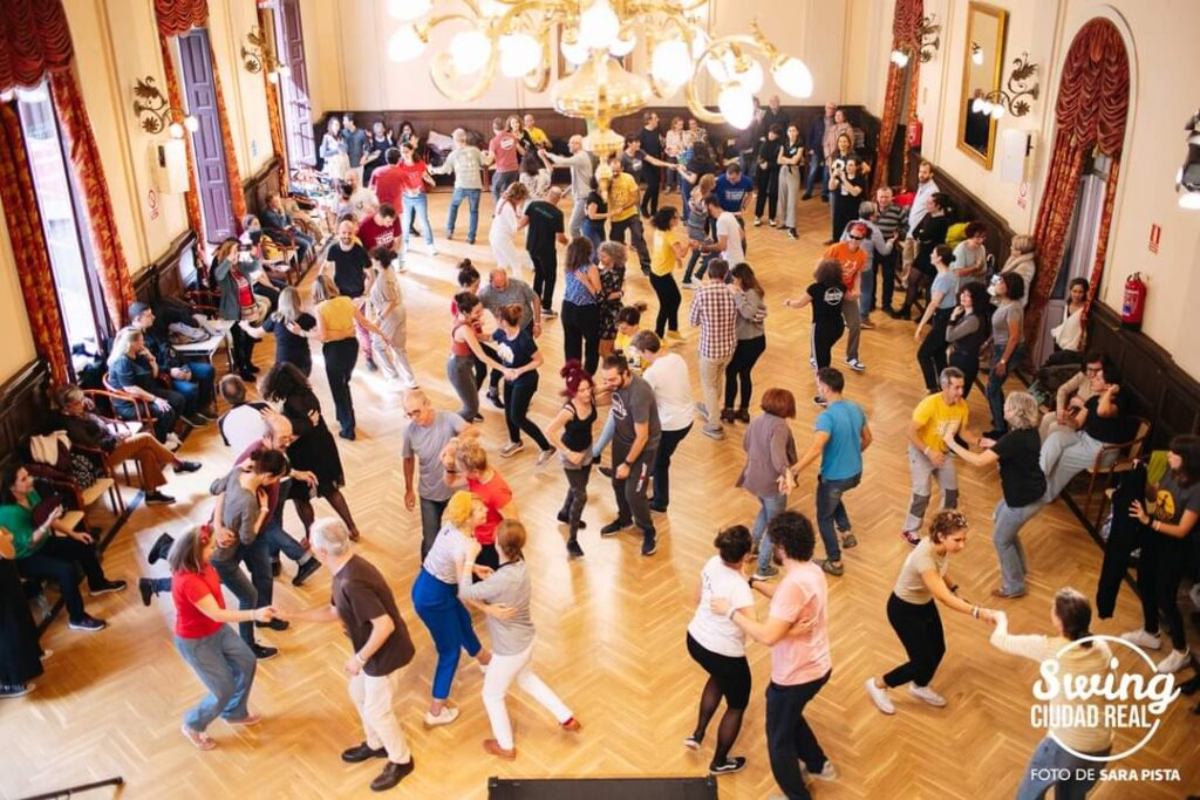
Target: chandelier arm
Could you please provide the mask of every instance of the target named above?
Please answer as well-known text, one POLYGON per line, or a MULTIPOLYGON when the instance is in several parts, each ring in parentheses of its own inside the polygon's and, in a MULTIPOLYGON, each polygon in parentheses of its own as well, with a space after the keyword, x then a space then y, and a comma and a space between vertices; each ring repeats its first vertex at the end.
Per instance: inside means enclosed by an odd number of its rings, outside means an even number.
POLYGON ((726 122, 724 116, 718 112, 714 113, 701 103, 698 94, 698 80, 701 68, 706 58, 719 49, 741 45, 751 50, 767 55, 767 51, 752 34, 729 34, 710 41, 703 51, 695 58, 692 76, 688 82, 686 96, 689 109, 699 120, 708 124, 720 124, 726 122))
POLYGON ((452 62, 450 54, 446 52, 440 52, 430 61, 430 77, 438 91, 448 98, 460 102, 472 102, 482 96, 494 80, 498 61, 497 48, 493 45, 487 62, 481 70, 479 77, 469 88, 464 90, 455 88, 450 82, 452 75, 452 62))

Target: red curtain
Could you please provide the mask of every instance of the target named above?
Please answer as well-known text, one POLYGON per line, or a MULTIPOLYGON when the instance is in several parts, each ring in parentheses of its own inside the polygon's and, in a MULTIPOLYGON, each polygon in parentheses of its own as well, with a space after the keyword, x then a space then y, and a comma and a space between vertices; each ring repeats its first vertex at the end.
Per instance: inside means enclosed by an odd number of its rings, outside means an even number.
POLYGON ((218 68, 210 48, 211 67, 213 78, 215 100, 219 119, 233 214, 235 230, 242 231, 242 221, 247 213, 244 190, 239 171, 225 103, 223 97, 223 91, 218 68))
MULTIPOLYGON (((888 184, 889 161, 903 100, 901 96, 906 88, 913 90, 913 98, 919 79, 919 32, 923 17, 923 0, 896 0, 893 23, 892 49, 907 48, 910 55, 908 85, 905 85, 905 70, 889 62, 887 89, 881 127, 873 188, 877 188, 888 184)), ((899 178, 900 184, 904 182, 907 170, 899 178)), ((915 102, 909 102, 909 109, 915 109, 915 102)), ((907 165, 907 146, 905 152, 905 165, 907 165)))
POLYGON ((32 86, 39 83, 47 71, 64 69, 69 66, 73 54, 70 33, 61 0, 5 0, 0 9, 0 91, 17 86, 32 86))
POLYGON ((207 21, 208 13, 207 0, 155 0, 155 9, 160 37, 164 39, 185 33, 196 27, 203 27, 207 21))
POLYGON ((1089 298, 1094 295, 1102 275, 1128 109, 1130 79, 1127 52, 1119 32, 1110 21, 1098 18, 1087 23, 1075 36, 1064 62, 1055 114, 1056 126, 1051 162, 1034 232, 1039 267, 1026 316, 1027 341, 1037 341, 1043 308, 1057 280, 1071 219, 1077 199, 1079 179, 1087 156, 1096 148, 1112 159, 1103 218, 1099 232, 1096 259, 1092 271, 1089 298))
POLYGON ((51 87, 60 122, 65 133, 74 173, 85 197, 93 251, 97 257, 102 288, 110 320, 119 327, 128 323, 128 307, 136 300, 124 254, 121 248, 111 200, 98 150, 82 97, 79 92, 73 72, 65 70, 51 73, 51 87))
POLYGON ((68 382, 68 375, 63 328, 55 285, 19 119, 12 104, 0 104, 0 201, 6 209, 7 224, 32 335, 38 355, 47 363, 53 382, 59 384, 68 382))
MULTIPOLYGON (((279 85, 268 80, 265 67, 263 71, 265 84, 268 114, 272 146, 279 165, 281 193, 286 194, 289 186, 286 143, 284 134, 279 85)), ((273 38, 274 22, 271 9, 259 7, 259 25, 265 39, 273 38)))

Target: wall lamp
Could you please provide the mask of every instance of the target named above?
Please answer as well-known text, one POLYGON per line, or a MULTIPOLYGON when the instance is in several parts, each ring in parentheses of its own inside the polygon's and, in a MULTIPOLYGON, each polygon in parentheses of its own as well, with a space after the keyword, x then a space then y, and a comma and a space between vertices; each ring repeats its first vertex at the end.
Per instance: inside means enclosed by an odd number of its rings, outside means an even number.
POLYGON ((1179 194, 1178 203, 1181 208, 1187 210, 1200 210, 1200 110, 1190 118, 1185 128, 1188 134, 1187 142, 1188 152, 1183 165, 1177 174, 1176 183, 1176 189, 1179 194))
POLYGON ((902 69, 907 66, 913 54, 917 54, 921 63, 926 63, 932 60, 940 46, 940 25, 935 22, 935 15, 931 14, 922 18, 920 25, 912 42, 903 43, 891 53, 890 59, 893 64, 902 69))
POLYGON ((974 100, 971 107, 972 111, 990 115, 997 120, 1004 116, 1006 112, 1016 117, 1026 116, 1031 109, 1030 101, 1038 98, 1040 86, 1034 77, 1038 65, 1029 61, 1028 52, 1013 60, 1013 69, 1007 80, 1007 90, 998 89, 974 100))
POLYGON ((267 79, 273 84, 278 82, 281 77, 287 77, 292 73, 289 66, 277 60, 270 42, 258 26, 253 26, 246 37, 246 42, 242 45, 241 52, 244 69, 253 74, 257 74, 265 70, 267 79))
POLYGON ((148 133, 157 134, 166 130, 172 138, 179 139, 184 138, 185 132, 195 132, 199 127, 198 119, 178 108, 172 108, 169 102, 156 85, 152 75, 137 80, 133 91, 134 95, 133 110, 138 117, 141 128, 148 133))

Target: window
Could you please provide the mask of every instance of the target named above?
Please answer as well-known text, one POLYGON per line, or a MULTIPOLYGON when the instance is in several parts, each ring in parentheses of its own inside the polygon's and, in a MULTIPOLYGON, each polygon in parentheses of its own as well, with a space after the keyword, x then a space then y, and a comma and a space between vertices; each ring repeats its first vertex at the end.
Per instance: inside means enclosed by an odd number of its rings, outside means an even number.
POLYGON ((109 329, 95 270, 89 268, 92 257, 86 212, 79 203, 80 193, 73 179, 54 107, 47 86, 44 82, 32 90, 17 90, 17 107, 26 145, 31 174, 49 254, 68 344, 73 353, 80 348, 95 352, 101 338, 109 329))

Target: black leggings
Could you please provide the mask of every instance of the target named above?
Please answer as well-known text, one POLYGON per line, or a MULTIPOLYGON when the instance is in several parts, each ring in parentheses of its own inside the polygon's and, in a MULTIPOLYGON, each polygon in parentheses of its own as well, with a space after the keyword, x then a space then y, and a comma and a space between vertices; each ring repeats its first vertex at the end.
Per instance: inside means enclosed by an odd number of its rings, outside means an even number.
POLYGON ((539 378, 536 371, 522 373, 515 381, 505 381, 504 388, 505 419, 510 441, 517 444, 520 440, 520 433, 523 431, 530 436, 542 451, 548 450, 552 447, 539 427, 527 417, 529 405, 538 388, 539 378))
POLYGON ((587 503, 587 487, 589 480, 591 468, 591 463, 577 468, 564 468, 569 487, 559 514, 568 518, 569 522, 569 541, 576 541, 582 513, 587 503))
POLYGON ((811 353, 816 362, 817 368, 829 367, 831 363, 831 353, 833 346, 841 337, 844 332, 844 324, 840 318, 836 322, 824 323, 813 323, 811 333, 811 353))
POLYGON ((243 371, 253 365, 253 352, 256 340, 242 329, 239 322, 235 322, 229 331, 232 338, 232 348, 229 356, 235 371, 243 371))
POLYGON ((749 339, 739 339, 731 360, 725 371, 725 387, 724 408, 733 409, 737 397, 739 382, 741 390, 741 401, 738 407, 742 410, 749 410, 752 392, 752 369, 765 350, 765 334, 749 339))
POLYGON ((925 687, 932 679, 945 653, 945 642, 943 628, 935 601, 931 600, 923 604, 915 604, 904 601, 893 593, 889 597, 887 608, 887 617, 907 653, 909 660, 883 676, 884 683, 891 688, 911 682, 918 687, 925 687))
POLYGON ((352 376, 358 357, 359 347, 356 337, 348 338, 324 343, 323 352, 327 377, 334 402, 336 415, 342 435, 354 434, 356 422, 350 386, 352 376))
POLYGON ((756 178, 756 193, 755 218, 761 218, 765 207, 769 210, 768 219, 775 220, 777 213, 777 208, 779 181, 779 168, 776 166, 765 170, 759 169, 756 178))
POLYGON ((720 703, 721 697, 725 698, 727 708, 718 727, 718 739, 712 761, 713 766, 724 762, 740 731, 745 708, 748 704, 751 688, 751 674, 746 656, 739 658, 721 655, 708 650, 698 643, 689 633, 686 638, 688 653, 709 675, 701 697, 697 726, 693 735, 701 741, 711 719, 720 703))
POLYGON ((557 275, 557 257, 555 249, 551 247, 540 253, 529 251, 533 265, 534 279, 532 288, 541 300, 541 308, 547 311, 551 310, 557 275))
POLYGON ((105 583, 105 579, 93 545, 89 545, 67 537, 51 535, 42 547, 32 554, 17 561, 18 570, 23 577, 49 579, 57 584, 67 609, 70 621, 78 622, 86 616, 84 602, 79 587, 78 569, 82 569, 87 578, 90 589, 94 590, 105 583))
POLYGON ((1164 534, 1154 532, 1147 528, 1142 538, 1142 550, 1138 565, 1137 588, 1144 616, 1144 629, 1150 633, 1158 633, 1160 626, 1160 614, 1164 621, 1174 649, 1180 651, 1187 649, 1186 634, 1176 595, 1186 570, 1188 559, 1186 542, 1167 540, 1164 534))
POLYGON ((649 278, 659 303, 659 308, 656 319, 655 332, 661 339, 664 335, 666 330, 679 331, 678 314, 682 299, 679 288, 672 274, 660 276, 652 273, 649 278))
POLYGON ((599 362, 599 338, 600 314, 599 307, 595 304, 580 306, 565 300, 562 305, 561 320, 563 331, 565 360, 581 360, 588 374, 594 374, 599 362))
POLYGON ((940 373, 947 365, 947 350, 946 334, 950 314, 953 309, 937 310, 933 317, 931 330, 918 348, 917 358, 928 391, 934 392, 939 390, 940 373))

